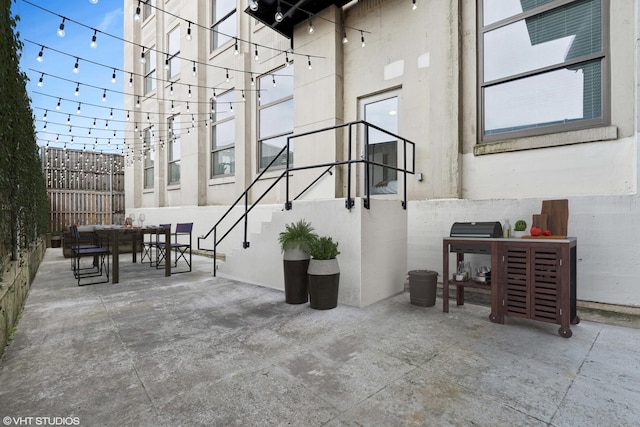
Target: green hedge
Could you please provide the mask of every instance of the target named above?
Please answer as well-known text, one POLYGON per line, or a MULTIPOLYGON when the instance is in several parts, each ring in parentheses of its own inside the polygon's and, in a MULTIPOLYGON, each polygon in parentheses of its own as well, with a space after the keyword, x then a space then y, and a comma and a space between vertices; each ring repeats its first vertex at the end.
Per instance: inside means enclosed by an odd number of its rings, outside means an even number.
POLYGON ((4 270, 6 259, 18 260, 21 252, 30 248, 47 232, 47 228, 49 212, 45 181, 41 165, 34 126, 33 114, 26 88, 27 75, 19 70, 19 61, 22 49, 22 44, 16 31, 16 23, 20 18, 11 14, 11 5, 16 0, 0 0, 0 68, 0 134, 0 278, 4 270))

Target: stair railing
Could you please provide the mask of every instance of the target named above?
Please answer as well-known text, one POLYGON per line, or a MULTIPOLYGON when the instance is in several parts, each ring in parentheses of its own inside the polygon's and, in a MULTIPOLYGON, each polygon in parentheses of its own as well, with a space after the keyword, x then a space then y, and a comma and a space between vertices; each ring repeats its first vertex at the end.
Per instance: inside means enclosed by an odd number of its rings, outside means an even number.
POLYGON ((216 276, 217 266, 217 247, 233 230, 244 219, 244 231, 243 248, 249 248, 251 243, 247 240, 248 234, 248 216, 251 210, 285 177, 285 210, 293 209, 290 197, 290 173, 294 171, 321 168, 327 168, 292 200, 296 200, 327 174, 332 174, 332 169, 340 165, 347 165, 347 196, 345 202, 345 207, 350 210, 354 205, 354 198, 352 198, 352 164, 365 164, 364 181, 365 196, 364 205, 365 209, 370 209, 370 183, 369 170, 371 166, 378 166, 396 171, 403 174, 403 196, 402 205, 403 209, 407 209, 407 174, 415 174, 415 143, 385 130, 370 123, 360 120, 294 135, 287 137, 286 145, 282 148, 206 234, 198 237, 198 249, 213 252, 213 275, 216 276), (290 152, 291 140, 324 132, 336 130, 341 128, 347 128, 347 160, 296 167, 291 166, 290 152), (401 168, 369 160, 369 131, 370 127, 403 143, 403 164, 401 168), (286 165, 284 169, 259 197, 249 205, 249 192, 253 187, 283 154, 286 154, 286 165), (364 125, 364 152, 360 159, 352 159, 353 145, 353 130, 359 125, 364 125), (218 228, 222 222, 244 199, 244 212, 227 230, 218 240, 218 228), (213 248, 205 248, 201 247, 201 241, 209 238, 213 233, 213 248), (408 168, 407 150, 410 146, 412 151, 411 162, 411 169, 408 168))

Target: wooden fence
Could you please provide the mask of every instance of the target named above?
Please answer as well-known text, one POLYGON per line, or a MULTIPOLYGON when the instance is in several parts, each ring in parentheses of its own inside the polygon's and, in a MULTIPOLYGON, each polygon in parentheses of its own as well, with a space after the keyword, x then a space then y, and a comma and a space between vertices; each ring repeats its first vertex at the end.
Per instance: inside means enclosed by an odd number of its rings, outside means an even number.
POLYGON ((43 169, 47 183, 50 211, 50 220, 49 231, 65 231, 71 224, 84 225, 93 224, 97 225, 118 224, 124 223, 125 209, 124 186, 124 160, 122 155, 98 153, 90 151, 61 149, 57 148, 44 148, 41 153, 43 169))

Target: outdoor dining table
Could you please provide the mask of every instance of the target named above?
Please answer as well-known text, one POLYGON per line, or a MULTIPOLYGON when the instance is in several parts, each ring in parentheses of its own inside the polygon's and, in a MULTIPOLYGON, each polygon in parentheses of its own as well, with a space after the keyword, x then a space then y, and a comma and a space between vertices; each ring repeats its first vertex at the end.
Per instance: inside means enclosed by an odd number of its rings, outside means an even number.
POLYGON ((119 283, 119 246, 120 237, 127 234, 133 234, 132 241, 132 262, 137 263, 137 242, 142 241, 143 234, 164 234, 165 254, 166 254, 165 265, 165 277, 171 276, 171 253, 170 249, 171 235, 171 229, 157 226, 129 227, 119 226, 96 230, 97 233, 107 235, 111 245, 111 252, 112 258, 111 269, 112 284, 119 283))

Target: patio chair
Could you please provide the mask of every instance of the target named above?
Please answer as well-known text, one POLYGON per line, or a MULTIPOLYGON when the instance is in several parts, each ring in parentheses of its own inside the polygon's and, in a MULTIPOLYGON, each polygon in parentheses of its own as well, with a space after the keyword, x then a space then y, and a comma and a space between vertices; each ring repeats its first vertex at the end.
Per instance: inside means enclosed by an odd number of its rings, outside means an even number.
POLYGON ((95 241, 91 245, 82 241, 77 226, 71 226, 70 231, 74 241, 72 245, 72 259, 73 267, 72 269, 74 276, 77 280, 78 286, 82 286, 109 282, 109 256, 110 254, 108 241, 105 241, 98 236, 94 236, 95 241), (104 274, 105 280, 96 281, 92 281, 88 283, 82 283, 82 279, 97 277, 102 277, 104 274), (87 265, 82 263, 82 258, 91 258, 91 264, 87 265))
MULTIPOLYGON (((95 236, 93 235, 89 237, 83 236, 76 225, 71 225, 69 229, 71 235, 72 241, 70 245, 71 250, 84 249, 90 249, 98 247, 95 243, 95 236)), ((74 272, 76 267, 75 259, 71 256, 71 267, 74 272)), ((88 267, 87 269, 92 269, 92 267, 88 267)))
MULTIPOLYGON (((193 223, 177 223, 175 232, 172 233, 173 239, 170 243, 170 250, 173 250, 174 254, 172 268, 177 268, 178 264, 178 261, 182 259, 188 266, 188 270, 176 271, 174 273, 192 272, 192 252, 191 248, 192 244, 192 231, 193 223), (188 244, 187 241, 187 235, 188 237, 188 244)), ((156 249, 159 256, 156 268, 160 267, 160 263, 166 259, 165 252, 165 246, 164 242, 158 242, 156 245, 156 249)))
POLYGON ((171 229, 171 224, 160 224, 159 227, 154 234, 151 235, 148 241, 143 244, 149 244, 149 248, 150 266, 153 267, 159 268, 164 265, 165 235, 165 229, 171 229))
POLYGON ((141 255, 140 262, 145 264, 147 258, 149 263, 152 268, 155 264, 154 259, 154 255, 157 262, 157 250, 155 250, 156 246, 160 241, 164 242, 164 230, 171 227, 171 224, 160 224, 158 229, 142 236, 141 249, 141 255), (148 235, 148 239, 145 240, 145 236, 148 235))

